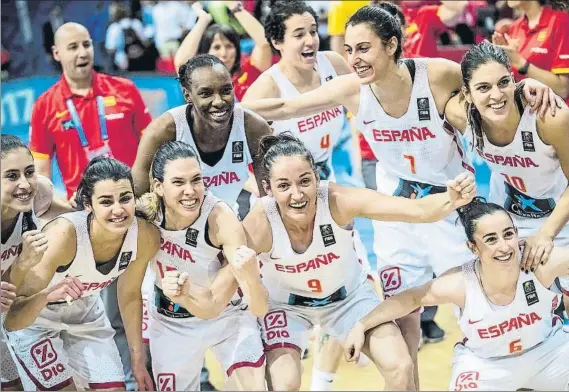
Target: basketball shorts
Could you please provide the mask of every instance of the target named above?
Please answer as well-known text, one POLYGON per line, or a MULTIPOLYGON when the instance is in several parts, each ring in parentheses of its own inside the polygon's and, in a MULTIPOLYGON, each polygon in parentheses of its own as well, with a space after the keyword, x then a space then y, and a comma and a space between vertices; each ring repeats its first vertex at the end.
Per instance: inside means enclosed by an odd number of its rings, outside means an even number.
POLYGON ((320 307, 300 306, 295 306, 277 302, 269 301, 269 311, 261 322, 262 336, 266 351, 282 348, 294 348, 301 354, 307 348, 311 330, 314 326, 318 325, 331 336, 342 341, 357 322, 372 311, 380 302, 380 298, 371 284, 364 282, 345 297, 345 299, 320 307))
POLYGON ((474 257, 466 245, 467 239, 462 225, 456 222, 458 216, 456 212, 444 219, 433 223, 417 223, 395 222, 372 221, 374 232, 374 250, 378 260, 378 271, 385 298, 392 296, 409 288, 420 286, 433 278, 433 273, 438 276, 450 269, 461 265, 474 257))
POLYGON ((463 391, 467 390, 480 391, 514 391, 521 389, 559 391, 569 391, 569 333, 560 328, 539 345, 518 355, 509 357, 490 359, 478 357, 462 344, 455 345, 452 367, 452 374, 449 387, 450 391, 463 391))
POLYGON ((0 330, 0 351, 1 361, 0 365, 1 389, 12 387, 18 385, 20 382, 17 366, 14 359, 13 355, 12 350, 7 339, 3 326, 0 330))
POLYGON ((25 329, 8 333, 9 340, 13 347, 18 363, 20 374, 27 376, 39 390, 57 390, 71 384, 74 376, 78 377, 82 383, 86 383, 92 389, 125 388, 124 375, 121 360, 113 338, 115 332, 105 314, 103 302, 97 294, 74 301, 71 305, 65 304, 48 305, 43 309, 33 325, 25 329))
POLYGON ((206 350, 210 348, 229 378, 234 370, 244 367, 260 367, 264 365, 265 359, 257 320, 252 313, 237 306, 228 308, 217 317, 209 320, 204 320, 193 317, 184 319, 174 319, 158 313, 155 306, 150 305, 150 315, 152 322, 150 326, 150 348, 153 372, 158 391, 198 391, 200 384, 200 372, 204 362, 206 350))

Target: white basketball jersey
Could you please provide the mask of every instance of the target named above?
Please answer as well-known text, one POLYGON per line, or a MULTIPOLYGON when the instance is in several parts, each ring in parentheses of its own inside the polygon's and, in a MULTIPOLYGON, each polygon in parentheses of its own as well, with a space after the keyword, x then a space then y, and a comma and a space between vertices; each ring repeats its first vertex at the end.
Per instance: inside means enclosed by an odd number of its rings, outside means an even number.
MULTIPOLYGON (((248 146, 244 124, 244 112, 240 104, 234 106, 232 125, 229 138, 222 157, 213 167, 201 161, 201 166, 204 182, 208 189, 228 204, 234 206, 241 191, 249 175, 248 165, 252 162, 250 151, 248 146)), ((198 151, 196 144, 194 140, 187 120, 186 113, 188 105, 183 105, 174 108, 167 111, 174 117, 176 128, 176 140, 184 142, 190 145, 198 151)))
POLYGON ((340 227, 332 218, 329 206, 329 181, 320 181, 317 192, 317 203, 312 242, 306 251, 301 254, 296 253, 293 249, 286 229, 277 208, 274 198, 266 196, 261 199, 272 230, 272 248, 270 252, 260 254, 262 280, 269 293, 270 299, 274 301, 288 303, 291 294, 306 297, 320 299, 327 297, 344 287, 348 294, 366 280, 366 274, 357 257, 352 239, 352 227, 340 227))
MULTIPOLYGON (((524 110, 513 141, 505 147, 499 147, 490 143, 483 131, 483 151, 477 150, 478 154, 485 160, 491 171, 489 200, 502 206, 517 218, 530 218, 537 219, 547 217, 554 208, 557 201, 566 188, 568 184, 553 146, 544 144, 537 131, 536 114, 531 114, 529 104, 524 110)), ((471 128, 468 127, 465 134, 470 146, 475 145, 471 128)))
POLYGON ((463 265, 462 270, 466 285, 466 298, 464 310, 459 319, 459 325, 466 338, 464 344, 478 356, 485 358, 504 357, 518 354, 539 344, 563 325, 561 319, 553 313, 559 304, 560 296, 544 287, 532 272, 520 274, 517 285, 517 289, 514 300, 511 304, 504 306, 491 305, 480 284, 475 269, 479 268, 477 261, 472 261, 463 265))
MULTIPOLYGON (((166 271, 176 270, 188 274, 191 284, 204 288, 210 287, 222 266, 223 256, 222 250, 211 245, 206 239, 206 227, 210 213, 221 199, 207 191, 204 199, 198 219, 190 226, 182 230, 168 230, 163 227, 163 213, 154 223, 159 228, 161 236, 161 247, 154 257, 151 264, 155 277, 155 285, 162 290, 161 280, 166 271)), ((239 301, 241 297, 237 292, 232 301, 239 301)))
POLYGON ((18 214, 17 221, 9 238, 1 244, 1 274, 8 270, 11 265, 17 260, 22 250, 22 238, 24 232, 31 230, 38 229, 42 226, 32 210, 28 212, 18 214))
POLYGON ((94 255, 88 229, 89 221, 89 213, 86 211, 78 211, 60 215, 58 218, 67 219, 74 225, 76 234, 77 248, 75 256, 68 267, 59 267, 52 280, 49 285, 49 287, 53 286, 63 280, 68 276, 74 276, 78 278, 83 285, 83 292, 82 297, 98 294, 102 290, 114 282, 126 269, 132 261, 136 260, 138 244, 138 218, 134 218, 132 223, 128 229, 121 248, 117 256, 106 263, 97 263, 94 258, 94 255), (101 273, 100 269, 108 270, 108 273, 101 273))
POLYGON ((385 112, 372 91, 370 85, 361 85, 359 110, 356 117, 357 125, 360 131, 364 136, 378 160, 377 169, 378 191, 392 195, 398 188, 400 179, 438 186, 446 186, 447 181, 454 178, 466 169, 473 171, 461 147, 457 132, 439 115, 433 95, 429 86, 427 67, 429 59, 413 59, 415 66, 415 73, 410 102, 406 113, 398 118, 392 117, 385 112))
MULTIPOLYGON (((346 120, 343 106, 339 106, 310 116, 272 122, 271 126, 276 134, 278 134, 288 131, 300 139, 311 152, 316 162, 325 162, 330 159, 334 146, 338 140, 346 120)), ((278 64, 275 64, 267 71, 274 80, 280 90, 280 97, 284 99, 293 99, 300 96, 300 92, 280 70, 278 64)), ((320 76, 321 85, 337 76, 335 69, 324 53, 320 52, 317 55, 317 71, 320 76)))

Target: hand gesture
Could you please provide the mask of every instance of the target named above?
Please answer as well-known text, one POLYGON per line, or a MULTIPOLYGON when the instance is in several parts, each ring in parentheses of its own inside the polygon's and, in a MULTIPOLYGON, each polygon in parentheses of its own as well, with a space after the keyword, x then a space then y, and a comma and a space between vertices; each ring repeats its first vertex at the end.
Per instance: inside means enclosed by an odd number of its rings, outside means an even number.
POLYGON ((549 108, 552 116, 555 116, 557 108, 562 108, 564 104, 563 99, 557 95, 555 93, 550 87, 534 79, 528 78, 523 81, 524 85, 522 90, 525 100, 529 103, 532 112, 539 111, 539 117, 544 118, 548 108, 549 108))
POLYGON ((363 325, 359 322, 357 322, 348 334, 344 342, 344 353, 345 357, 348 362, 358 362, 360 355, 362 349, 365 342, 365 329, 363 325))
POLYGON ((190 281, 188 273, 181 273, 175 269, 170 271, 166 271, 161 281, 164 294, 168 297, 175 303, 180 303, 183 298, 189 296, 190 285, 190 281))
POLYGON ((538 233, 524 240, 524 248, 520 268, 527 273, 528 270, 535 271, 539 264, 545 264, 548 260, 554 245, 552 238, 538 232, 538 233))
POLYGON ((16 297, 16 286, 6 281, 2 281, 0 287, 0 307, 1 313, 7 312, 13 303, 16 297))
POLYGON ((32 230, 25 232, 22 236, 22 252, 17 263, 21 261, 26 263, 27 269, 32 268, 42 259, 44 253, 48 247, 48 240, 45 234, 39 230, 32 230))
POLYGON ((505 51, 509 58, 511 64, 516 68, 520 68, 526 63, 526 59, 521 56, 519 52, 520 43, 520 39, 510 37, 507 33, 503 34, 499 33, 494 33, 492 37, 492 43, 497 46, 501 48, 505 51))
POLYGON ((83 286, 81 282, 77 277, 73 276, 67 276, 65 279, 53 286, 48 288, 48 294, 46 298, 47 302, 56 302, 64 300, 70 305, 75 300, 81 297, 83 292, 83 286))
POLYGON ((197 14, 198 20, 203 20, 209 24, 213 19, 213 18, 209 13, 205 11, 202 4, 198 1, 195 1, 191 6, 194 12, 197 14))
POLYGON ((230 263, 233 273, 238 281, 247 282, 251 282, 260 279, 260 268, 256 252, 246 246, 243 245, 238 247, 235 254, 234 260, 230 263))
POLYGON ((477 190, 473 173, 467 171, 460 174, 453 180, 447 181, 447 192, 451 201, 455 208, 463 206, 471 202, 476 195, 477 190))

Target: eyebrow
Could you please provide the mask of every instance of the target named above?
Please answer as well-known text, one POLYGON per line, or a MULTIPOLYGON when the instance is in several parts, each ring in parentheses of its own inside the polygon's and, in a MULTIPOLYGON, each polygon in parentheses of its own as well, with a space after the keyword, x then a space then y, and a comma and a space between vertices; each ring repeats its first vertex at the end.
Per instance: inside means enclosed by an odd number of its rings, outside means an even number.
MULTIPOLYGON (((126 195, 134 193, 131 191, 125 191, 121 193, 120 193, 119 197, 122 197, 126 195)), ((102 195, 97 198, 99 199, 107 198, 111 198, 114 196, 110 195, 102 195)))
MULTIPOLYGON (((491 83, 488 82, 479 82, 474 85, 475 87, 480 85, 489 84, 491 83)), ((499 80, 499 82, 508 77, 509 77, 509 75, 506 75, 502 76, 499 80)))
MULTIPOLYGON (((498 234, 495 232, 491 232, 493 233, 489 233, 483 236, 482 238, 485 238, 489 236, 496 235, 498 234)), ((503 230, 503 232, 505 232, 509 230, 513 230, 514 228, 511 226, 503 230)))

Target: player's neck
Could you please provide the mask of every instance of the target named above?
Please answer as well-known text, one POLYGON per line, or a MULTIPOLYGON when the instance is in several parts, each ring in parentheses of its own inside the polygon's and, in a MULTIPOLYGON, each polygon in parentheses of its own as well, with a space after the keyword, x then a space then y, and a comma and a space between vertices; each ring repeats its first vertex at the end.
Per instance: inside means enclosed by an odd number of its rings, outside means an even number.
POLYGON ((11 234, 12 230, 15 225, 19 212, 6 206, 2 206, 1 213, 1 225, 2 241, 11 234))
POLYGON ((492 268, 486 268, 480 263, 479 272, 485 294, 490 298, 495 295, 515 295, 520 272, 520 268, 518 263, 511 263, 508 265, 493 265, 492 268))
POLYGON ((312 84, 315 77, 315 73, 313 68, 308 69, 304 69, 298 68, 293 65, 283 61, 280 61, 278 65, 279 69, 294 86, 308 86, 312 84))
POLYGON ((118 244, 121 246, 124 239, 126 233, 116 233, 108 230, 103 227, 98 223, 93 216, 89 223, 90 227, 90 237, 93 249, 101 247, 108 248, 114 247, 118 244))
POLYGON ((181 217, 173 212, 166 208, 165 217, 165 226, 166 230, 176 231, 183 230, 187 228, 193 224, 198 219, 199 215, 197 213, 195 217, 188 218, 186 217, 181 217))
POLYGON ((538 1, 521 1, 521 7, 528 19, 530 29, 536 26, 539 21, 543 7, 539 3, 538 1))
POLYGON ((482 118, 482 127, 490 142, 495 145, 502 146, 511 143, 517 131, 521 118, 520 114, 516 108, 513 108, 510 112, 505 120, 498 121, 494 121, 482 118))
POLYGON ((398 64, 392 63, 382 73, 379 79, 375 81, 371 85, 372 91, 380 102, 398 101, 402 96, 407 96, 411 94, 412 86, 412 81, 406 65, 399 66, 398 64))
POLYGON ((88 77, 81 79, 74 79, 69 76, 64 72, 64 76, 71 91, 74 94, 83 96, 88 94, 88 93, 92 88, 93 77, 93 73, 91 72, 88 77))

